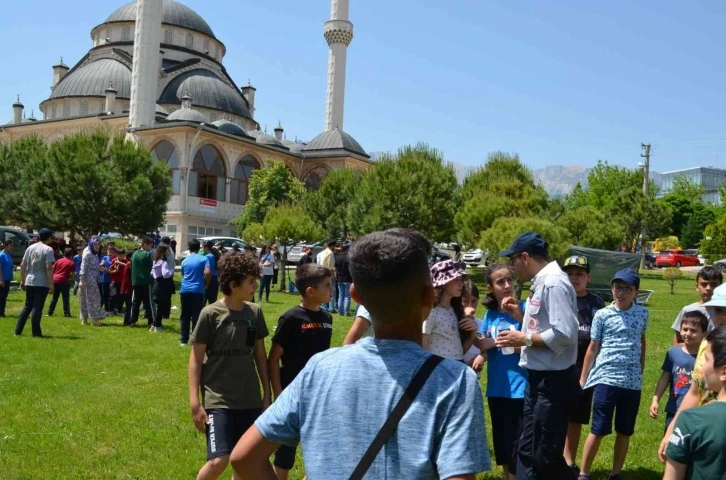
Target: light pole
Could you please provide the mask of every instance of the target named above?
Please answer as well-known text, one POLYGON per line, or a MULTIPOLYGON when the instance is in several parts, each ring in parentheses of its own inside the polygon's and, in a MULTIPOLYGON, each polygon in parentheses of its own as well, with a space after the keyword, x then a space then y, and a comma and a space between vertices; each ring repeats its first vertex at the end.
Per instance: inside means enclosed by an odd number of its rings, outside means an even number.
MULTIPOLYGON (((641 155, 645 160, 643 166, 644 179, 643 182, 643 194, 646 200, 649 194, 649 174, 650 160, 651 144, 641 143, 641 149, 645 151, 641 155)), ((641 255, 640 270, 645 269, 646 251, 646 228, 645 217, 643 220, 641 236, 641 255)))

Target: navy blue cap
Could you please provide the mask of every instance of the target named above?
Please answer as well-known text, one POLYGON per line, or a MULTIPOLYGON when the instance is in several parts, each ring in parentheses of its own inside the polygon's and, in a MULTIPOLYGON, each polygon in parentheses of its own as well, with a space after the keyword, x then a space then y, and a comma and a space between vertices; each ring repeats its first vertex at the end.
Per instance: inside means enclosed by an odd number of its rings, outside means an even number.
POLYGON ((41 228, 39 231, 39 237, 41 241, 44 241, 52 237, 53 233, 50 229, 46 228, 41 228))
POLYGON ((636 271, 630 268, 626 268, 617 272, 611 281, 611 286, 616 280, 620 280, 637 289, 639 289, 640 283, 640 279, 636 271))
POLYGON ((499 257, 507 257, 519 253, 527 253, 531 255, 535 255, 545 257, 548 255, 548 245, 545 239, 540 234, 533 232, 526 232, 519 235, 513 242, 509 249, 503 251, 498 254, 499 257))

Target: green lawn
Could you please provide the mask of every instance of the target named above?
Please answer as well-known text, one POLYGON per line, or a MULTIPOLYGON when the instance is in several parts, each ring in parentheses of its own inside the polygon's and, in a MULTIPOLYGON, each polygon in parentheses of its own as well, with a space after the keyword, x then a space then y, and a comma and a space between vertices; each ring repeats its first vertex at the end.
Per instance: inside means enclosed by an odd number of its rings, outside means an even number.
MULTIPOLYGON (((189 350, 178 346, 178 310, 174 310, 164 334, 150 334, 143 328, 123 328, 120 316, 106 321, 102 327, 82 326, 76 318, 64 320, 60 304, 53 318, 43 317, 44 339, 31 338, 29 321, 22 337, 13 337, 12 331, 24 298, 21 291, 11 292, 6 318, 0 319, 0 429, 0 478, 7 479, 176 479, 193 478, 205 459, 205 439, 195 430, 189 414, 187 387, 187 366, 189 350)), ((645 279, 642 287, 656 291, 648 305, 651 311, 646 372, 639 418, 624 471, 624 479, 640 480, 660 479, 663 471, 655 453, 663 431, 663 420, 649 419, 648 409, 664 355, 671 342, 670 324, 682 306, 698 299, 688 279, 678 284, 675 295, 669 294, 669 286, 660 279, 645 279)), ((275 293, 263 308, 270 330, 278 316, 297 302, 297 296, 275 293)), ((612 441, 611 437, 604 442, 597 460, 593 478, 603 478, 611 465, 612 441)), ((332 345, 340 345, 352 319, 335 316, 332 345)), ((299 479, 304 475, 300 460, 290 478, 299 479)), ((494 473, 480 475, 481 479, 501 479, 499 470, 494 473)), ((72 314, 78 315, 77 302, 73 299, 72 314)), ((475 277, 481 288, 481 274, 475 277)))

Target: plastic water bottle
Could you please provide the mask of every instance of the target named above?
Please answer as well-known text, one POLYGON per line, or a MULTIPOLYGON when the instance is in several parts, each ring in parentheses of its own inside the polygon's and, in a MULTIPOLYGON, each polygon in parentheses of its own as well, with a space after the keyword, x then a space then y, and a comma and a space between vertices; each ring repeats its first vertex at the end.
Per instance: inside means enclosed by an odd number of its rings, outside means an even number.
MULTIPOLYGON (((500 352, 504 355, 510 355, 515 353, 515 348, 513 347, 502 347, 500 352)), ((510 325, 509 330, 512 331, 516 331, 516 329, 514 325, 510 325)))

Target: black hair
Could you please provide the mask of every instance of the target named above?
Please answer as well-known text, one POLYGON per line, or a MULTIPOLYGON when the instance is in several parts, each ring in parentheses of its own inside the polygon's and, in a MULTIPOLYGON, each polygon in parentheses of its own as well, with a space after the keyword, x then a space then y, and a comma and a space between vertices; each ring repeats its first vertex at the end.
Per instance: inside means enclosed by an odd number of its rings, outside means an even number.
POLYGON ((692 310, 684 313, 681 320, 681 325, 685 322, 691 324, 695 324, 700 326, 702 332, 707 332, 709 321, 708 317, 702 312, 698 310, 692 310))
POLYGON ((222 257, 218 265, 218 274, 220 290, 226 295, 232 295, 232 285, 233 281, 238 287, 249 277, 259 278, 261 270, 257 262, 246 254, 231 252, 222 257))
POLYGON ((326 246, 330 248, 335 246, 337 243, 337 241, 335 240, 331 240, 326 243, 326 246))
POLYGON ((211 240, 207 240, 203 242, 202 246, 210 250, 210 251, 213 255, 215 263, 219 260, 220 256, 220 252, 219 251, 214 244, 215 243, 211 240))
POLYGON ((721 367, 726 365, 726 325, 720 325, 709 333, 706 339, 710 345, 713 356, 714 367, 721 367))
MULTIPOLYGON (((500 270, 505 269, 511 272, 511 268, 505 264, 496 263, 487 267, 485 271, 485 280, 488 286, 493 286, 493 279, 492 277, 494 273, 500 270)), ((482 305, 489 310, 490 309, 498 310, 499 306, 499 303, 493 291, 489 291, 485 297, 482 301, 482 305)))
POLYGON ((190 252, 198 252, 200 249, 200 243, 198 239, 193 239, 188 242, 188 248, 190 252))
POLYGON ((300 294, 304 297, 306 292, 307 288, 316 288, 327 278, 332 278, 332 273, 327 267, 313 263, 298 266, 295 273, 295 284, 300 294))
POLYGON ((7 239, 3 245, 3 247, 9 246, 10 245, 14 245, 14 241, 12 239, 7 239))
POLYGON ((349 257, 349 267, 355 289, 361 300, 374 318, 382 323, 390 323, 410 315, 413 307, 421 304, 425 287, 432 286, 428 262, 431 244, 421 233, 403 228, 394 228, 372 233, 359 239, 352 245, 349 257))
POLYGON ((153 245, 153 240, 148 237, 144 237, 141 242, 142 245, 153 245))
MULTIPOLYGON (((72 258, 73 256, 73 249, 69 247, 66 247, 64 250, 63 254, 65 258, 72 258)), ((8 241, 11 242, 11 240, 8 241)))
POLYGON ((121 255, 125 255, 126 254, 126 250, 124 248, 120 248, 117 250, 117 254, 121 255))
POLYGON ((471 278, 466 278, 464 281, 463 289, 462 293, 462 297, 469 296, 478 299, 480 298, 480 293, 478 288, 471 278))
POLYGON ((723 276, 722 272, 718 269, 711 266, 705 266, 699 271, 696 278, 696 282, 701 279, 708 281, 716 280, 720 283, 723 283, 723 276))

